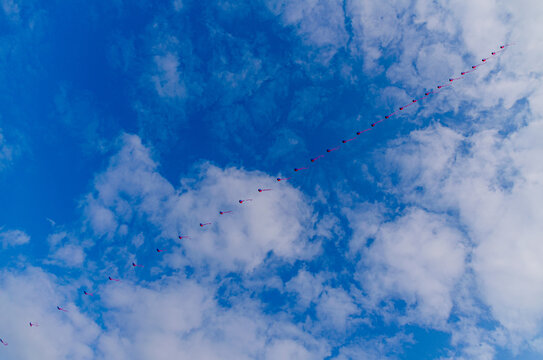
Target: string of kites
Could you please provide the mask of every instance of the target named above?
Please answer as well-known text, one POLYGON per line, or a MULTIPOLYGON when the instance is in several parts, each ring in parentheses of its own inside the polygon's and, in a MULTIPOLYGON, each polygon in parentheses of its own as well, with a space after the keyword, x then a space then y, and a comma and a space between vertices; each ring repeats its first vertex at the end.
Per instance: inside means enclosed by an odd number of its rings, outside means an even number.
MULTIPOLYGON (((471 66, 471 70, 461 72, 459 77, 453 77, 448 79, 448 83, 444 85, 438 85, 436 90, 426 91, 422 97, 413 99, 411 102, 406 105, 400 107, 395 111, 385 116, 380 120, 370 124, 370 127, 356 132, 356 136, 352 138, 342 140, 341 143, 344 144, 348 143, 357 139, 357 136, 372 130, 377 124, 381 123, 398 114, 408 107, 413 105, 430 96, 436 94, 445 88, 452 86, 453 82, 464 78, 464 76, 475 71, 481 66, 487 64, 489 59, 502 53, 508 47, 515 44, 506 44, 499 46, 500 50, 491 52, 491 56, 482 59, 480 64, 471 66)), ((310 163, 314 163, 326 155, 322 154, 310 159, 310 163)), ((326 153, 330 153, 340 149, 341 145, 335 147, 326 149, 326 153)), ((270 188, 259 188, 257 192, 261 193, 271 191, 273 190, 270 188)), ((202 228, 213 224, 212 222, 205 222, 198 224, 202 228)), ((276 178, 276 182, 287 181, 293 177, 287 177, 285 178, 276 178)), ((295 173, 300 171, 309 169, 309 167, 293 168, 295 173)), ((247 202, 253 201, 253 199, 240 199, 238 204, 243 204, 247 202)), ((232 213, 232 210, 218 212, 220 216, 232 213)), ((108 281, 118 282, 122 280, 109 276, 108 281)), ((190 236, 178 235, 179 240, 190 239, 190 236)), ((57 305, 57 310, 63 312, 68 312, 70 311, 57 305)), ((135 268, 143 267, 143 265, 132 262, 132 267, 135 268)), ((82 291, 85 296, 92 296, 95 294, 86 291, 82 291)), ((30 327, 38 327, 39 323, 31 322, 29 324, 30 327)), ((8 343, 6 341, 0 338, 0 343, 7 347, 8 343)), ((167 250, 157 248, 155 252, 160 253, 167 250)))

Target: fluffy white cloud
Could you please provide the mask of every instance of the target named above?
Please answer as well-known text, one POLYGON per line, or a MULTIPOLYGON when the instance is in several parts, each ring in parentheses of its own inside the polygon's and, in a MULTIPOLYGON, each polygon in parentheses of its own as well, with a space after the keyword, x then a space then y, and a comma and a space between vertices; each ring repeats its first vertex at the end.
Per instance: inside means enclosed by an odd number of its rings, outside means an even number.
POLYGON ((323 290, 323 284, 324 280, 322 275, 314 275, 304 270, 300 270, 295 277, 285 284, 286 290, 292 292, 297 292, 297 304, 305 308, 309 306, 311 302, 315 301, 319 297, 323 290))
MULTIPOLYGON (((540 92, 539 79, 543 70, 540 65, 541 42, 537 35, 543 31, 541 23, 537 21, 543 14, 543 6, 539 1, 527 0, 513 3, 499 0, 486 0, 474 2, 466 0, 458 0, 447 2, 394 0, 379 4, 364 0, 352 0, 347 2, 347 15, 351 18, 354 36, 351 45, 353 54, 363 57, 364 67, 368 74, 376 74, 386 70, 387 77, 397 86, 406 90, 410 97, 398 95, 392 105, 396 106, 422 93, 424 88, 432 88, 476 64, 481 63, 481 58, 488 56, 502 44, 515 44, 502 54, 498 53, 488 64, 479 68, 476 73, 468 75, 465 80, 457 83, 452 92, 435 104, 434 98, 426 99, 424 104, 432 103, 432 108, 427 111, 423 108, 422 113, 427 115, 459 109, 462 103, 468 102, 479 110, 491 110, 502 103, 507 109, 518 101, 540 92), (389 60, 395 60, 387 69, 384 65, 389 60)), ((532 110, 541 113, 541 94, 531 99, 532 110)))
POLYGON ((336 331, 345 331, 350 321, 351 317, 359 312, 358 307, 351 296, 345 290, 338 288, 326 287, 321 295, 316 307, 317 314, 319 321, 336 331))
POLYGON ((175 239, 179 233, 190 235, 191 239, 183 239, 182 244, 185 255, 178 254, 169 256, 169 264, 176 266, 189 263, 211 265, 217 269, 250 271, 263 262, 271 254, 289 260, 310 258, 318 251, 318 244, 309 241, 320 229, 310 207, 302 194, 287 183, 278 183, 263 173, 231 168, 223 170, 211 165, 202 165, 198 181, 183 178, 181 187, 177 192, 172 185, 157 172, 158 164, 151 159, 150 153, 137 136, 126 135, 121 139, 121 151, 113 157, 107 170, 96 178, 95 185, 96 191, 87 196, 84 212, 92 229, 99 235, 122 236, 118 231, 123 223, 144 219, 163 232, 163 238, 175 239), (273 190, 259 193, 257 189, 269 187, 273 190), (250 201, 240 204, 238 200, 250 197, 250 201), (233 211, 224 215, 219 215, 219 211, 233 211), (203 227, 199 223, 212 223, 203 227))
POLYGON ((65 265, 70 267, 74 267, 81 266, 86 258, 84 250, 81 246, 71 244, 67 244, 59 248, 52 254, 51 253, 51 258, 57 262, 65 265))
POLYGON ((192 238, 184 242, 183 246, 189 257, 198 262, 215 263, 226 269, 239 269, 250 271, 260 264, 271 253, 289 260, 312 257, 317 248, 308 242, 314 232, 315 220, 312 216, 312 210, 301 193, 287 184, 273 184, 268 176, 258 172, 251 173, 233 168, 223 170, 213 166, 205 166, 199 183, 186 189, 173 201, 170 216, 170 223, 176 223, 183 233, 191 234, 192 238), (257 188, 271 186, 274 190, 258 194, 257 188), (237 203, 239 199, 245 199, 249 197, 253 200, 242 204, 237 203), (219 215, 219 211, 234 211, 229 214, 219 215), (208 222, 212 223, 202 228, 197 224, 208 222))
POLYGON ((149 216, 151 222, 159 222, 159 218, 165 213, 160 208, 174 193, 173 187, 161 176, 156 171, 158 164, 152 160, 150 152, 141 142, 138 136, 124 135, 120 140, 120 151, 111 160, 107 171, 97 176, 95 180, 95 192, 86 197, 84 212, 90 226, 97 234, 102 235, 114 236, 117 231, 121 231, 120 224, 129 222, 139 216, 149 216))
POLYGON ((256 301, 244 301, 231 308, 220 307, 216 301, 214 285, 199 283, 177 275, 142 285, 126 281, 101 285, 93 290, 94 297, 85 297, 86 311, 100 305, 103 329, 99 328, 92 318, 85 316, 72 300, 71 295, 75 294, 76 286, 60 286, 56 278, 40 269, 29 268, 22 272, 0 272, 0 304, 4 310, 3 320, 0 324, 0 337, 10 344, 1 350, 6 358, 31 359, 38 357, 45 359, 150 359, 170 359, 174 357, 181 359, 251 359, 255 358, 276 359, 278 355, 306 359, 321 359, 328 355, 330 350, 326 342, 315 338, 293 325, 287 320, 263 314, 256 301), (57 311, 56 305, 63 307, 69 312, 57 311), (29 322, 40 325, 36 327, 30 327, 29 322))
POLYGON ((399 172, 400 182, 396 193, 405 195, 405 199, 436 210, 458 212, 461 223, 474 245, 472 265, 481 288, 483 298, 490 306, 495 317, 507 328, 514 332, 532 334, 541 330, 539 324, 543 316, 543 308, 537 299, 543 295, 543 268, 539 259, 543 254, 543 248, 539 239, 543 229, 543 213, 540 204, 543 200, 542 186, 543 168, 539 160, 543 153, 543 148, 538 140, 543 134, 543 121, 533 121, 525 127, 505 138, 494 131, 483 131, 465 139, 449 129, 431 128, 412 134, 404 144, 389 150, 387 157, 399 172))
POLYGON ((99 350, 104 358, 127 359, 169 359, 173 357, 180 359, 248 359, 257 358, 274 359, 278 356, 293 356, 305 359, 317 359, 325 357, 328 351, 325 345, 286 322, 263 315, 253 303, 245 302, 229 309, 220 308, 214 299, 213 289, 186 279, 178 280, 173 279, 166 279, 147 288, 126 284, 117 284, 105 287, 101 296, 110 311, 104 317, 110 332, 99 340, 99 350))
POLYGON ((2 348, 2 357, 12 359, 33 359, 38 358, 46 360, 61 359, 95 359, 92 343, 96 341, 100 332, 98 327, 93 320, 82 314, 72 301, 70 295, 74 288, 59 285, 57 279, 37 268, 28 268, 22 272, 4 271, 0 273, 0 305, 3 310, 2 319, 0 323, 0 337, 10 344, 2 348), (70 312, 61 312, 55 308, 59 305, 70 312), (37 323, 40 327, 30 327, 28 322, 37 323))
MULTIPOLYGON (((462 235, 448 223, 445 217, 428 213, 421 209, 413 208, 406 210, 403 215, 391 221, 371 224, 374 232, 371 236, 374 240, 363 254, 357 276, 372 302, 377 305, 381 300, 396 298, 404 300, 407 305, 405 321, 426 324, 439 325, 446 321, 453 305, 452 291, 465 270, 464 259, 466 255, 462 235)), ((360 215, 354 210, 350 215, 351 220, 355 225, 360 215)), ((353 238, 363 237, 367 239, 368 233, 357 234, 356 225, 353 238)), ((368 223, 368 219, 364 217, 361 227, 368 223)))
POLYGON ((312 324, 315 329, 334 330, 332 331, 341 332, 345 331, 355 315, 360 311, 352 296, 345 290, 327 285, 326 282, 331 275, 329 274, 312 274, 302 269, 295 277, 285 284, 285 288, 288 292, 292 292, 296 293, 296 305, 302 312, 314 304, 317 317, 317 320, 312 324))
MULTIPOLYGON (((541 117, 543 113, 540 58, 542 54, 541 42, 536 35, 543 31, 541 23, 534 20, 543 14, 543 5, 536 1, 509 2, 489 0, 475 3, 463 1, 422 6, 422 0, 416 3, 417 21, 430 28, 445 24, 444 29, 453 40, 457 33, 462 43, 461 47, 477 57, 484 56, 501 42, 514 44, 490 63, 480 68, 473 79, 458 84, 458 91, 446 98, 446 107, 456 109, 463 102, 475 109, 464 116, 473 119, 475 131, 467 134, 456 130, 435 126, 410 134, 387 151, 387 165, 385 173, 399 173, 399 181, 387 188, 408 202, 413 202, 431 210, 457 213, 462 227, 473 244, 472 262, 468 265, 474 270, 474 279, 480 287, 480 292, 472 289, 471 297, 482 297, 494 316, 513 336, 528 339, 540 332, 543 309, 536 299, 541 297, 543 270, 537 260, 543 253, 537 237, 542 231, 543 216, 540 210, 542 169, 538 160, 542 152, 539 139, 542 134, 541 117), (507 127, 512 126, 520 128, 505 137, 493 129, 498 126, 507 127), (520 101, 526 102, 521 111, 506 112, 520 101), (481 116, 481 110, 492 116, 481 116), (443 14, 447 14, 448 20, 444 21, 443 14)), ((472 343, 469 350, 490 357, 495 351, 487 345, 480 347, 472 343)), ((426 57, 420 56, 426 47, 422 46, 418 55, 411 56, 435 64, 439 51, 426 57)), ((405 76, 410 87, 416 84, 417 78, 405 76)), ((403 81, 401 73, 390 73, 398 81, 403 81)), ((481 60, 470 55, 467 61, 481 60)), ((442 38, 443 43, 453 43, 442 38)))
POLYGON ((20 230, 8 230, 0 232, 0 243, 2 244, 2 248, 4 248, 26 244, 30 241, 30 236, 24 232, 20 230))

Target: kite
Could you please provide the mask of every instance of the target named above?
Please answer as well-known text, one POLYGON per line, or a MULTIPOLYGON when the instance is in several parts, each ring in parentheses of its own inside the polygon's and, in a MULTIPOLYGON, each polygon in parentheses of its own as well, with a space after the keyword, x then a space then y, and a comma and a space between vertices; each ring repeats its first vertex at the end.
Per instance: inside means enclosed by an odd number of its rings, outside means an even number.
POLYGON ((133 262, 132 261, 132 265, 134 268, 139 267, 143 267, 145 266, 137 264, 133 262))
POLYGON ((119 282, 120 280, 121 279, 116 279, 109 276, 108 278, 110 281, 114 281, 119 282))
POLYGON ((311 162, 314 162, 320 158, 324 157, 324 155, 320 155, 314 158, 310 159, 311 162))
POLYGON ((40 324, 30 322, 30 324, 29 322, 30 327, 38 327, 39 325, 40 324))
POLYGON ((57 309, 60 311, 67 312, 69 311, 59 306, 57 306, 57 309))
POLYGON ((84 295, 91 296, 95 295, 92 293, 88 293, 87 291, 83 291, 84 295))
POLYGON ((4 341, 4 340, 0 338, 0 343, 1 343, 5 346, 9 345, 8 344, 8 343, 4 341))

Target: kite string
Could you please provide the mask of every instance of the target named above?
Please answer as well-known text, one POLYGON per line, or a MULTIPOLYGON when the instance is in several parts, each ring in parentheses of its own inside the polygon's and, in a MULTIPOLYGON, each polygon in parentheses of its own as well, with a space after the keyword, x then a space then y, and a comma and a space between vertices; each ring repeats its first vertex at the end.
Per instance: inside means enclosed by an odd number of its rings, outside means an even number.
MULTIPOLYGON (((484 58, 482 59, 480 64, 472 66, 472 69, 467 71, 461 72, 459 77, 452 77, 448 79, 448 83, 437 86, 437 90, 426 91, 423 96, 419 98, 415 98, 409 103, 398 108, 399 109, 385 116, 384 119, 381 119, 370 124, 371 127, 355 133, 358 136, 373 129, 376 125, 381 123, 393 116, 397 115, 398 113, 411 106, 432 95, 438 94, 439 92, 452 86, 454 81, 462 80, 467 75, 477 70, 479 66, 487 64, 490 59, 500 55, 504 52, 506 47, 512 46, 513 44, 500 45, 500 50, 494 51, 492 52, 490 57, 484 58)), ((326 154, 340 150, 341 146, 339 145, 335 147, 326 149, 326 154)), ((319 159, 324 158, 325 154, 322 154, 310 159, 310 163, 314 163, 319 159)), ((302 170, 309 170, 310 166, 303 166, 305 167, 294 168, 294 172, 298 173, 302 170)), ((277 182, 286 181, 292 179, 292 177, 276 177, 277 182)), ((357 137, 342 140, 342 145, 357 139, 357 137)), ((200 223, 200 227, 202 227, 213 224, 209 222, 207 223, 200 223)), ((242 204, 247 201, 252 201, 252 199, 247 199, 245 200, 239 200, 239 203, 242 204)), ((259 192, 269 191, 272 189, 258 189, 259 192)), ((220 216, 228 212, 220 212, 220 216)))
MULTIPOLYGON (((413 99, 412 102, 407 105, 400 107, 400 111, 417 102, 429 96, 438 93, 441 89, 452 85, 453 82, 462 79, 466 75, 473 72, 480 66, 485 65, 490 58, 483 58, 481 64, 472 66, 472 70, 461 72, 461 76, 456 78, 449 78, 449 84, 437 86, 438 91, 432 91, 426 92, 424 97, 417 99, 413 99)), ((397 114, 397 111, 396 111, 373 123, 372 123, 370 128, 357 132, 356 135, 360 135, 371 130, 376 125, 388 119, 392 116, 397 114)), ((514 43, 510 44, 501 45, 499 50, 491 53, 492 56, 500 55, 508 47, 514 45, 514 43)), ((259 188, 258 192, 263 192, 272 191, 272 188, 259 188)), ((339 150, 340 146, 327 149, 327 153, 339 150)), ((309 160, 313 163, 318 159, 325 157, 324 155, 320 155, 309 160)), ((356 137, 344 140, 342 140, 342 144, 356 140, 356 137)), ((291 177, 285 178, 276 178, 277 182, 289 180, 291 177)), ((305 170, 310 168, 308 167, 304 167, 300 168, 295 168, 294 171, 305 170)), ((200 223, 200 227, 202 227, 213 224, 210 222, 205 223, 200 223)), ((67 312, 69 311, 59 306, 57 306, 58 311, 67 312)), ((252 199, 247 199, 243 200, 239 200, 240 205, 248 201, 252 201, 252 199)), ((189 236, 182 235, 178 235, 179 239, 190 238, 189 236)), ((6 346, 9 344, 0 338, 0 343, 6 346)), ((30 322, 30 327, 39 326, 39 324, 30 322)), ((115 279, 111 277, 107 277, 111 281, 120 281, 120 279, 115 279)), ((143 267, 143 265, 139 265, 133 262, 133 267, 143 267)), ((84 295, 92 296, 94 294, 84 291, 84 295)), ((221 211, 220 214, 230 213, 233 211, 221 211)), ((157 252, 165 251, 165 249, 160 249, 156 248, 157 252)))

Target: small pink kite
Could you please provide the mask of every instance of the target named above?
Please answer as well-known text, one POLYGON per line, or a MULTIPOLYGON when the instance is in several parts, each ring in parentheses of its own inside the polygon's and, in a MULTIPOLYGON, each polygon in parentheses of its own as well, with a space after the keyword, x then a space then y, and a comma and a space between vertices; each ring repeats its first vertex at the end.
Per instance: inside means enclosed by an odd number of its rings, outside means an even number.
POLYGON ((59 306, 57 306, 57 309, 60 311, 67 312, 69 311, 59 306))
POLYGON ((356 135, 361 135, 361 134, 371 130, 371 128, 366 129, 361 131, 356 132, 356 135))
POLYGON ((116 279, 109 276, 108 278, 110 281, 114 281, 119 282, 120 280, 121 279, 116 279))
POLYGON ((314 158, 310 159, 311 162, 314 162, 320 158, 324 157, 324 155, 320 155, 314 158))

